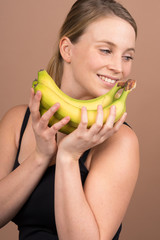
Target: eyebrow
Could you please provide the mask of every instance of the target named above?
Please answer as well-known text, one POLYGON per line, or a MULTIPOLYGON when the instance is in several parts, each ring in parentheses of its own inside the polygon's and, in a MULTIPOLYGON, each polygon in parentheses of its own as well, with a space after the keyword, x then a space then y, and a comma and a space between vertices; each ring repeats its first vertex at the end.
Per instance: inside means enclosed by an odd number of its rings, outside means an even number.
MULTIPOLYGON (((111 46, 116 47, 116 46, 117 45, 112 42, 104 40, 100 40, 102 41, 97 41, 99 42, 106 43, 111 46)), ((135 48, 130 48, 126 49, 126 51, 131 51, 135 52, 135 48)))

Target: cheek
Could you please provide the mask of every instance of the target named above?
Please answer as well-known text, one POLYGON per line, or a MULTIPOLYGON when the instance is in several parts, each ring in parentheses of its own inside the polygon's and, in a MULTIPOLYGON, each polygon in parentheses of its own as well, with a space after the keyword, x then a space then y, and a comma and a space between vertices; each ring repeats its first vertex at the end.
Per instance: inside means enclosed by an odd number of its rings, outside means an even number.
POLYGON ((100 57, 96 56, 90 55, 92 56, 88 56, 87 60, 85 62, 86 66, 90 69, 94 71, 95 69, 95 71, 99 69, 99 68, 103 66, 103 62, 98 58, 100 57))
POLYGON ((128 64, 124 66, 124 72, 123 70, 124 73, 125 78, 126 77, 130 74, 132 66, 132 63, 128 63, 128 64))

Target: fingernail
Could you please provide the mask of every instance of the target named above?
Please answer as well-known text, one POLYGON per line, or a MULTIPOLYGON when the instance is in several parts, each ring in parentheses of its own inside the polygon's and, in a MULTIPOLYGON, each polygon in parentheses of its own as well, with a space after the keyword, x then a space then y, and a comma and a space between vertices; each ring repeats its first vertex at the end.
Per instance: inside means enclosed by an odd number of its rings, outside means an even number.
POLYGON ((40 95, 42 93, 38 90, 36 93, 36 95, 40 95))
POLYGON ((70 120, 70 117, 68 116, 65 117, 66 120, 70 120))
POLYGON ((56 103, 55 106, 58 107, 60 106, 60 103, 56 103))
POLYGON ((98 105, 98 109, 102 109, 102 105, 98 105))

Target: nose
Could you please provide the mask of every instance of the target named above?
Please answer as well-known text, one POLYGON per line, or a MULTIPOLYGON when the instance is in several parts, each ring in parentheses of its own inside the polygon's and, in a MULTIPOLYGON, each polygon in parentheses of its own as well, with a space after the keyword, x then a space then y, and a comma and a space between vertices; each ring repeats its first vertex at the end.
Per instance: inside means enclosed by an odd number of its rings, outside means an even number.
POLYGON ((108 64, 107 65, 108 69, 112 71, 117 74, 117 73, 121 73, 122 71, 122 58, 117 56, 112 56, 112 58, 110 58, 110 60, 108 64))

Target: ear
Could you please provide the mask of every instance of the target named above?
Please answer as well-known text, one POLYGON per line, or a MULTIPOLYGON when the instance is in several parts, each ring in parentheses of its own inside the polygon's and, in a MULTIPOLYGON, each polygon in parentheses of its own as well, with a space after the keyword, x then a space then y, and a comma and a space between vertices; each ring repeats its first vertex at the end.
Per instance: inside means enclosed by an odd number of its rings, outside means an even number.
POLYGON ((65 36, 60 40, 59 45, 60 53, 64 61, 67 61, 65 62, 70 63, 71 59, 71 50, 72 44, 69 38, 65 36))

